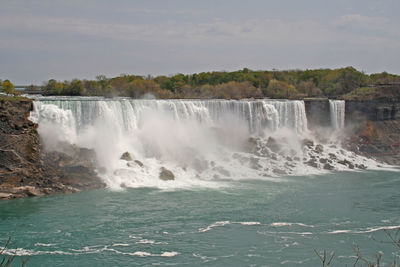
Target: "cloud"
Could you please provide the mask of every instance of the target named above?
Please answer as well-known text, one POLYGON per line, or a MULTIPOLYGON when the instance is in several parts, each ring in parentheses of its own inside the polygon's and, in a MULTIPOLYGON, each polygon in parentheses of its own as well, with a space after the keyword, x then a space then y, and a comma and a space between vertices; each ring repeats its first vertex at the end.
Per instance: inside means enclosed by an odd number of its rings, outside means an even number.
POLYGON ((32 15, 20 17, 9 15, 0 16, 0 30, 10 30, 16 32, 22 32, 56 34, 64 34, 93 37, 129 42, 134 41, 157 42, 167 44, 194 44, 198 45, 223 44, 233 44, 231 43, 250 45, 307 45, 337 42, 344 38, 349 39, 344 35, 339 36, 331 29, 311 20, 294 20, 268 19, 250 19, 243 21, 216 19, 199 23, 171 21, 154 23, 120 23, 106 22, 99 20, 79 19, 75 18, 32 15))
POLYGON ((339 19, 335 20, 333 24, 338 27, 346 27, 350 26, 353 27, 357 27, 365 29, 380 30, 386 29, 388 25, 388 19, 383 17, 377 17, 365 16, 358 14, 348 14, 341 16, 339 19))

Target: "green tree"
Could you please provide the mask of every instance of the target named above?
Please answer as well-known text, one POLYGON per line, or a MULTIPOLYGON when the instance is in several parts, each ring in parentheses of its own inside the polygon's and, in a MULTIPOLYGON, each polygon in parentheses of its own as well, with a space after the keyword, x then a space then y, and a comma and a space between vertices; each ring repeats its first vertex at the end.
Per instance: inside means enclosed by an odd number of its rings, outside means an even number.
POLYGON ((274 98, 287 98, 291 97, 296 96, 298 92, 294 86, 286 82, 282 81, 275 80, 271 80, 267 89, 267 95, 274 98))
POLYGON ((46 95, 52 95, 56 94, 55 92, 55 88, 57 81, 54 79, 50 79, 44 87, 44 91, 46 95))
POLYGON ((2 91, 6 93, 7 94, 14 94, 15 96, 14 85, 8 80, 4 80, 6 81, 2 82, 2 91))
POLYGON ((78 96, 86 94, 85 93, 85 89, 81 80, 75 79, 73 80, 72 80, 68 88, 69 93, 70 95, 74 95, 78 96))

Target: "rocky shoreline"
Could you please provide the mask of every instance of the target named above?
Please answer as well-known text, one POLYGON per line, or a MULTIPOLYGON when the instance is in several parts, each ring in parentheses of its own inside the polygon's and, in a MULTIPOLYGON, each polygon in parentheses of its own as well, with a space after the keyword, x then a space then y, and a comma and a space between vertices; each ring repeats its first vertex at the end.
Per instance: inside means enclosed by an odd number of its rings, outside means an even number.
POLYGON ((37 129, 38 125, 28 120, 29 113, 33 107, 32 100, 19 97, 7 97, 1 96, 0 101, 0 200, 28 197, 29 196, 40 196, 61 193, 71 193, 89 189, 104 188, 105 185, 95 172, 94 163, 89 157, 92 151, 70 146, 66 153, 56 152, 46 153, 42 147, 37 129))

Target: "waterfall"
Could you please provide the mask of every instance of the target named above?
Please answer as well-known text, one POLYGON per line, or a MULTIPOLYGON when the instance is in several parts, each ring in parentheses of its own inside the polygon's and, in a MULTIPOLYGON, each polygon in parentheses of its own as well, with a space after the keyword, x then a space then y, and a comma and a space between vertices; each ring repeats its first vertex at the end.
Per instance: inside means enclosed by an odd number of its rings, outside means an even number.
POLYGON ((35 101, 35 111, 32 117, 37 117, 36 121, 40 121, 40 116, 45 116, 50 110, 54 110, 54 106, 64 111, 70 111, 74 120, 74 124, 77 132, 94 123, 100 120, 104 121, 107 117, 111 120, 115 122, 115 126, 121 131, 130 133, 136 129, 140 128, 140 123, 144 118, 144 114, 150 112, 159 112, 164 115, 172 117, 175 121, 194 121, 212 127, 221 127, 228 118, 247 125, 249 133, 254 134, 258 134, 264 131, 274 131, 280 128, 289 128, 299 133, 301 133, 307 130, 307 122, 304 105, 304 101, 268 100, 242 100, 238 101, 234 100, 143 100, 121 99, 115 100, 74 98, 66 99, 49 99, 43 98, 35 101), (51 108, 47 105, 54 105, 51 108))
POLYGON ((329 100, 330 110, 331 127, 336 130, 344 128, 345 124, 345 101, 343 100, 329 100))
MULTIPOLYGON (((99 175, 110 188, 133 187, 151 187, 166 188, 204 186, 219 178, 230 179, 268 179, 282 175, 299 175, 317 173, 332 169, 339 170, 348 168, 338 161, 346 159, 354 165, 367 163, 336 146, 326 146, 322 149, 308 139, 313 138, 307 127, 307 121, 304 102, 297 100, 145 100, 122 98, 109 99, 92 97, 41 97, 35 99, 30 119, 39 124, 38 130, 46 149, 64 152, 64 148, 70 144, 94 150, 99 175), (159 176, 161 168, 166 168, 172 171, 176 178, 174 182, 160 181, 159 176), (133 160, 128 161, 121 159, 121 155, 128 151, 133 160), (328 160, 334 154, 336 160, 328 160), (303 139, 308 138, 306 147, 303 139)), ((344 101, 330 101, 333 128, 338 129, 344 125, 344 101)))

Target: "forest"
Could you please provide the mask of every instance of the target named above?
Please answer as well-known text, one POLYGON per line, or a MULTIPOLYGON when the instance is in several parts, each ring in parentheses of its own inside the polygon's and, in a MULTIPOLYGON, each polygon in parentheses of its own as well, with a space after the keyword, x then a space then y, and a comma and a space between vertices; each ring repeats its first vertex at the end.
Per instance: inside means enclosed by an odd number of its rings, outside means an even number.
MULTIPOLYGON (((70 81, 58 81, 54 79, 45 82, 39 88, 47 95, 92 96, 104 96, 109 97, 120 96, 136 98, 141 98, 150 95, 160 99, 175 98, 194 98, 207 99, 211 98, 228 99, 257 98, 272 98, 299 99, 309 97, 324 97, 350 99, 359 98, 366 99, 399 96, 399 90, 400 76, 385 72, 374 74, 366 74, 351 67, 335 69, 295 70, 280 71, 276 70, 268 71, 255 71, 245 68, 241 70, 229 72, 222 71, 204 72, 193 74, 179 74, 168 76, 142 76, 125 74, 111 78, 101 75, 97 76, 95 80, 84 80, 74 79, 70 81)), ((27 90, 36 90, 38 86, 31 85, 27 90)), ((10 88, 8 82, 6 87, 10 88)))

